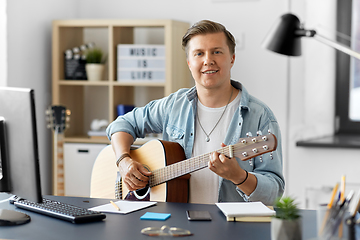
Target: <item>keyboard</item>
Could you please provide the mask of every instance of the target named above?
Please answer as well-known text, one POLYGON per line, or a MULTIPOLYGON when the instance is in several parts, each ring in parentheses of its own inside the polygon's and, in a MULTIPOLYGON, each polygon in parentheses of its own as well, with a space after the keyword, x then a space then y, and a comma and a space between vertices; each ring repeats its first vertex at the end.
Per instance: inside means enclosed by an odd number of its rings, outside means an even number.
POLYGON ((56 201, 44 198, 43 199, 43 203, 37 203, 33 202, 23 199, 18 199, 12 203, 17 207, 24 209, 46 215, 56 218, 74 223, 81 223, 88 222, 99 221, 106 218, 105 214, 95 211, 90 210, 72 205, 56 201))

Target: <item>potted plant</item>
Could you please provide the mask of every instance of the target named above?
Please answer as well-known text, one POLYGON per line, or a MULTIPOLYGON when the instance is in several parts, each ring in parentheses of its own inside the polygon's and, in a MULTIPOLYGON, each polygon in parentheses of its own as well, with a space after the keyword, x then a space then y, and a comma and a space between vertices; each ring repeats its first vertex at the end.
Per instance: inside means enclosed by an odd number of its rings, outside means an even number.
POLYGON ((284 197, 282 198, 277 198, 274 205, 274 209, 276 213, 272 219, 271 224, 271 240, 302 240, 302 235, 301 218, 299 214, 299 210, 297 204, 293 198, 289 197, 284 197))
POLYGON ((90 48, 86 53, 86 69, 87 79, 90 81, 100 81, 103 77, 104 68, 103 57, 103 53, 101 49, 99 48, 90 48))

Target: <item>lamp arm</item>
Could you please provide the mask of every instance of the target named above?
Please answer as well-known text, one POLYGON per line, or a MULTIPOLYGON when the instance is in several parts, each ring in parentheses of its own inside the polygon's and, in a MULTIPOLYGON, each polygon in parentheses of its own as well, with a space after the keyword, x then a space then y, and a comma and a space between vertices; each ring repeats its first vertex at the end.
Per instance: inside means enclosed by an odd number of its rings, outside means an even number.
POLYGON ((354 51, 347 46, 343 44, 339 43, 338 43, 316 33, 313 37, 320 42, 321 42, 338 50, 349 55, 358 59, 360 59, 360 53, 354 51))

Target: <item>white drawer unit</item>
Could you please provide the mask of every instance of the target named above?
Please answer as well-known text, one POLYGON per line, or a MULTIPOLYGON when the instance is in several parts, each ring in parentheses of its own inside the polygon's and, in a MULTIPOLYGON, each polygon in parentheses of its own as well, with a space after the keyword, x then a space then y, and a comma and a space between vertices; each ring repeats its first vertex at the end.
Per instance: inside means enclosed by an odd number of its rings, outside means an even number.
POLYGON ((107 144, 100 144, 68 143, 64 143, 64 172, 65 194, 67 196, 73 196, 90 197, 90 188, 91 176, 92 168, 97 156, 103 148, 107 146, 107 144))

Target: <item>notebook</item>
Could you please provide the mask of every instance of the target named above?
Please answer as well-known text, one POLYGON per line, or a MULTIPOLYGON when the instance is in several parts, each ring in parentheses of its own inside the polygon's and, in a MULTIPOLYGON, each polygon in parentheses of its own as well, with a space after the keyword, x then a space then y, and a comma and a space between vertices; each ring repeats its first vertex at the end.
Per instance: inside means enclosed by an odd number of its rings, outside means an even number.
POLYGON ((258 222, 270 222, 273 215, 275 215, 275 211, 270 207, 265 206, 262 202, 225 202, 223 203, 216 203, 217 206, 223 213, 227 218, 227 221, 237 221, 258 222))

